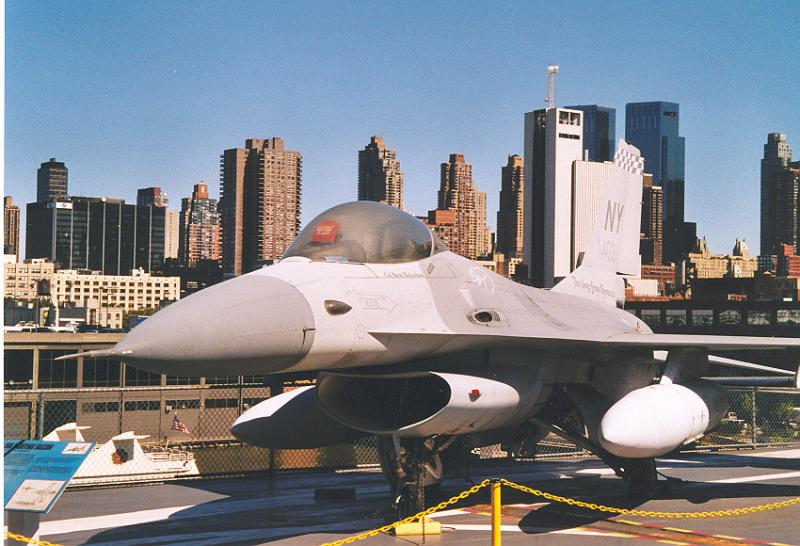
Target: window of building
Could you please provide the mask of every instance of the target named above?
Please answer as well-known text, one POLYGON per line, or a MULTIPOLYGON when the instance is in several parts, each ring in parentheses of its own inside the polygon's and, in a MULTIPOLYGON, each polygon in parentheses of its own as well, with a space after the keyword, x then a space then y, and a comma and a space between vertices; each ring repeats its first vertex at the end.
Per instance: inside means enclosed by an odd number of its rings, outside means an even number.
POLYGON ((777 320, 778 324, 796 324, 800 325, 800 309, 778 309, 777 314, 777 320))
POLYGON ((26 350, 4 350, 4 388, 8 390, 31 389, 33 382, 33 350, 28 349, 26 350))
POLYGON ((263 386, 264 382, 264 375, 243 375, 242 378, 242 382, 244 385, 248 385, 263 386))
POLYGON ((113 402, 109 401, 107 402, 97 402, 81 403, 81 409, 82 413, 89 413, 112 412, 119 412, 119 402, 113 402))
POLYGON ((60 361, 56 361, 55 358, 64 355, 72 353, 74 351, 52 350, 40 350, 39 355, 38 388, 69 388, 77 386, 77 359, 72 359, 60 361))
POLYGON ((686 310, 680 309, 666 309, 666 324, 672 326, 682 326, 687 324, 686 310))
POLYGON ((238 399, 234 398, 210 398, 205 400, 205 408, 209 409, 232 408, 238 408, 238 399))
POLYGON ((226 377, 205 377, 205 385, 238 385, 238 376, 228 376, 226 377))
POLYGON ((171 376, 167 376, 166 381, 166 385, 195 385, 200 383, 200 377, 171 376))
POLYGON ((737 310, 729 309, 724 310, 720 310, 719 315, 719 325, 737 325, 741 323, 741 311, 737 310))
POLYGON ((770 315, 769 311, 763 310, 754 310, 750 309, 747 314, 747 325, 770 325, 770 315))
POLYGON ((266 398, 260 397, 254 397, 252 398, 243 398, 242 402, 243 404, 243 408, 248 408, 252 407, 265 400, 266 400, 266 398))
POLYGON ((192 399, 188 400, 166 400, 165 405, 170 406, 173 410, 188 409, 197 409, 200 407, 200 403, 199 399, 192 399))
POLYGON ((693 326, 713 326, 713 310, 707 309, 693 309, 691 312, 693 326))
POLYGON ((642 309, 640 318, 647 324, 653 326, 659 326, 662 324, 661 317, 661 311, 657 309, 642 309))
POLYGON ((157 386, 161 384, 161 376, 162 375, 138 369, 126 364, 125 369, 125 387, 134 386, 157 386))
POLYGON ((156 411, 161 409, 160 401, 156 400, 149 400, 147 401, 126 401, 124 404, 124 411, 156 411))
POLYGON ((108 358, 99 358, 97 359, 85 359, 83 365, 83 374, 82 383, 84 387, 117 387, 121 386, 121 373, 120 375, 121 364, 119 360, 108 358))

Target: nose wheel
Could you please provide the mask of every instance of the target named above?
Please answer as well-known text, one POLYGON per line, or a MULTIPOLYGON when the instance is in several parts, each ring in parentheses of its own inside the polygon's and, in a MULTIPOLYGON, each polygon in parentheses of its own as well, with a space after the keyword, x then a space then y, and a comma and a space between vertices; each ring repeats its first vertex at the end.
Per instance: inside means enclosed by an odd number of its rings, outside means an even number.
POLYGON ((448 439, 440 437, 434 438, 413 438, 403 439, 379 436, 376 440, 382 472, 387 480, 394 499, 394 508, 400 512, 400 517, 406 517, 426 508, 426 497, 429 504, 438 502, 440 484, 443 478, 443 466, 440 453, 452 444, 455 437, 448 439))

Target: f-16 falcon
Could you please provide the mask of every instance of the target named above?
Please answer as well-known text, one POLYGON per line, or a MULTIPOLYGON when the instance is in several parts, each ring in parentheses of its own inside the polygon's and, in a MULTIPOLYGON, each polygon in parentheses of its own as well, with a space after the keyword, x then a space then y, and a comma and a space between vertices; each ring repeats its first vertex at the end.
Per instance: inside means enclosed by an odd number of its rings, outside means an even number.
POLYGON ((647 324, 623 309, 625 281, 616 274, 638 258, 643 163, 638 150, 621 140, 580 266, 548 291, 518 284, 453 253, 420 221, 395 207, 364 201, 341 204, 322 213, 303 229, 278 263, 205 289, 163 309, 131 331, 112 349, 85 353, 89 356, 114 355, 141 369, 183 376, 318 372, 315 384, 277 395, 248 409, 233 423, 232 433, 244 442, 270 448, 317 448, 372 434, 378 437, 383 469, 391 481, 396 479, 396 453, 405 445, 434 439, 435 445, 449 445, 456 436, 469 447, 541 438, 554 431, 597 454, 637 490, 647 490, 656 479, 654 458, 696 440, 719 423, 729 409, 725 388, 705 379, 711 363, 775 374, 797 384, 797 372, 716 356, 715 351, 800 348, 800 339, 786 338, 654 334, 647 324))

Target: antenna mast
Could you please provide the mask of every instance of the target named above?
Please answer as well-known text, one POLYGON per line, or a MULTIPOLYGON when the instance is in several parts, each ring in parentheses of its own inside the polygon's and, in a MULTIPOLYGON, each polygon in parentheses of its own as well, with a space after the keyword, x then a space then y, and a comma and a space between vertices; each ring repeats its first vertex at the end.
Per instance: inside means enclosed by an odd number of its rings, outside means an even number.
POLYGON ((554 108, 555 106, 555 83, 556 75, 559 70, 559 65, 550 65, 547 70, 548 74, 548 84, 547 95, 545 99, 547 109, 554 108))

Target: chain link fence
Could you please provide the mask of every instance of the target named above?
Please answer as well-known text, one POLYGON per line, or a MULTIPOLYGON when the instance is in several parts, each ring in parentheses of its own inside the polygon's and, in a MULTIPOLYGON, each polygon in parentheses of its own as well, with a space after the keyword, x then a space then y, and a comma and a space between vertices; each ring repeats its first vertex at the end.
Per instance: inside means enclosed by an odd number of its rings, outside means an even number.
MULTIPOLYGON (((4 391, 5 439, 58 439, 75 440, 75 424, 82 439, 112 446, 111 455, 123 458, 118 469, 121 479, 123 467, 138 449, 147 462, 155 462, 148 471, 140 463, 137 477, 144 479, 143 473, 161 477, 176 460, 191 461, 175 477, 215 476, 297 469, 356 468, 363 465, 377 465, 378 458, 373 437, 365 438, 354 443, 311 450, 273 450, 248 446, 237 440, 229 430, 235 419, 245 411, 269 397, 269 387, 248 385, 219 386, 172 386, 4 391), (125 432, 132 432, 140 448, 115 447, 131 440, 125 432)), ((84 466, 91 467, 94 461, 91 457, 84 466)), ((105 466, 106 461, 102 460, 94 464, 105 466)))
MULTIPOLYGON (((4 394, 5 439, 44 438, 60 427, 61 439, 75 439, 75 426, 64 426, 75 422, 83 438, 97 442, 98 447, 76 477, 75 485, 189 477, 226 476, 303 469, 350 469, 380 466, 375 438, 366 437, 354 443, 307 450, 270 450, 242 444, 231 435, 229 427, 240 414, 269 396, 269 388, 263 385, 228 385, 20 390, 6 390, 4 394)), ((780 446, 800 446, 800 392, 794 389, 732 389, 730 411, 719 427, 689 448, 710 450, 780 446)), ((473 449, 469 456, 478 459, 505 458, 519 460, 589 456, 588 452, 551 433, 539 442, 502 444, 473 449)))
POLYGON ((730 410, 718 427, 706 435, 696 444, 696 448, 731 448, 785 446, 791 447, 800 445, 800 391, 793 389, 779 389, 750 388, 746 389, 730 389, 730 410))

